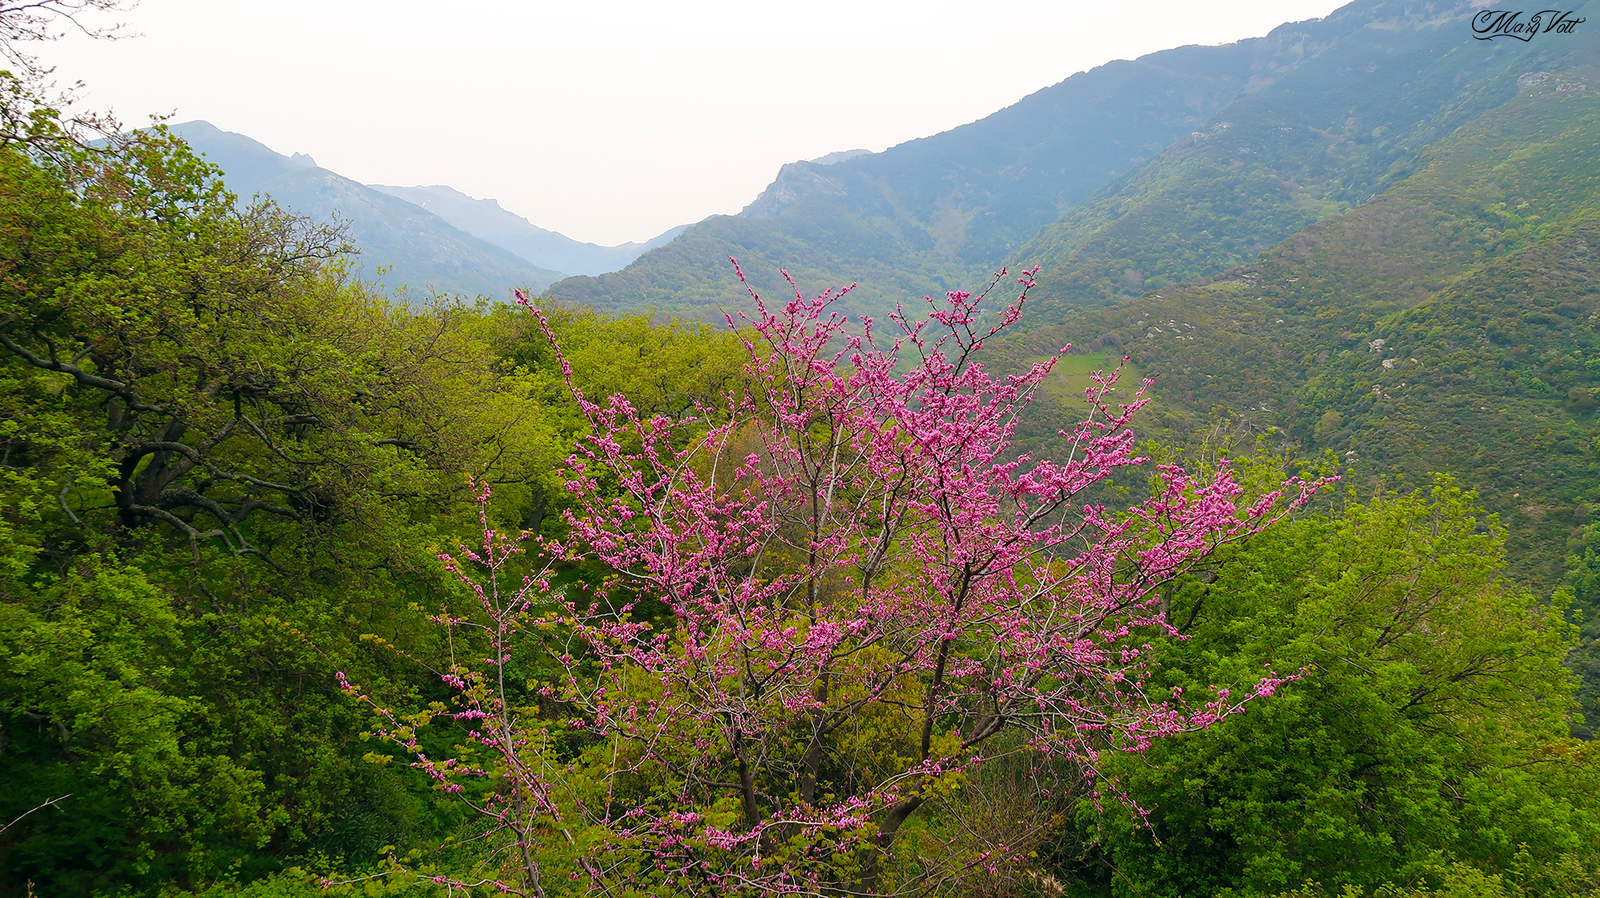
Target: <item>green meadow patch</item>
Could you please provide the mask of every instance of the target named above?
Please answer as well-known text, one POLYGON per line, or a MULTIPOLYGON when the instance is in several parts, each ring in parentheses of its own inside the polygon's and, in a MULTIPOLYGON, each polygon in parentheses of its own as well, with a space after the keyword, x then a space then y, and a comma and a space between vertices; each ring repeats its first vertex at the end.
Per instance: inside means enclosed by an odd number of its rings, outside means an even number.
MULTIPOLYGON (((1103 351, 1090 354, 1071 354, 1059 357, 1049 378, 1041 383, 1039 389, 1043 394, 1058 401, 1070 403, 1083 398, 1086 390, 1095 385, 1093 377, 1096 373, 1109 374, 1117 369, 1121 357, 1108 352, 1103 351)), ((1133 394, 1142 386, 1144 373, 1135 365, 1128 363, 1123 368, 1117 384, 1113 389, 1113 396, 1123 402, 1131 401, 1133 394)), ((1045 362, 1050 357, 1042 355, 1025 360, 1025 366, 1045 362)))

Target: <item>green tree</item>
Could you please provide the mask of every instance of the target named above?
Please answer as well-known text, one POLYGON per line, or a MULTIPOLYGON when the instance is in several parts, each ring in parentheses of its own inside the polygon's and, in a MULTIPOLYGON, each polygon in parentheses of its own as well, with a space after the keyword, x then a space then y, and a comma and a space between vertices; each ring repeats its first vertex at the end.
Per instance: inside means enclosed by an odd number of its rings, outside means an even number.
MULTIPOLYGON (((343 274, 340 236, 261 202, 241 209, 211 169, 159 129, 122 136, 97 149, 81 144, 50 107, 10 80, 4 106, 18 134, 0 138, 0 659, 0 815, 10 820, 48 798, 72 797, 0 833, 0 893, 33 879, 52 895, 207 879, 229 869, 253 877, 309 850, 364 863, 403 834, 430 793, 363 763, 358 718, 337 693, 332 670, 345 667, 397 695, 424 693, 449 648, 406 607, 444 602, 434 547, 474 520, 464 489, 467 474, 523 485, 551 477, 567 446, 526 373, 502 370, 477 310, 444 301, 420 310, 392 306, 343 274), (397 645, 421 667, 379 646, 397 645)), ((505 516, 522 515, 529 490, 506 489, 505 516)))
MULTIPOLYGON (((1574 864, 1591 872, 1600 856, 1600 820, 1591 803, 1600 768, 1566 737, 1572 690, 1561 661, 1573 639, 1560 611, 1502 579, 1504 530, 1474 510, 1473 498, 1445 480, 1428 495, 1390 496, 1350 508, 1341 520, 1307 519, 1226 553, 1216 567, 1171 597, 1171 619, 1188 638, 1169 647, 1168 686, 1249 678, 1264 663, 1303 674, 1275 698, 1208 732, 1159 746, 1146 766, 1125 765, 1122 773, 1133 795, 1149 813, 1147 828, 1126 817, 1107 818, 1101 840, 1069 866, 1100 893, 1123 895, 1269 895, 1311 882, 1332 890, 1421 885, 1439 864, 1457 863, 1525 885, 1532 894, 1560 894, 1574 864)), ((1086 837, 1096 824, 1084 816, 1086 837)))

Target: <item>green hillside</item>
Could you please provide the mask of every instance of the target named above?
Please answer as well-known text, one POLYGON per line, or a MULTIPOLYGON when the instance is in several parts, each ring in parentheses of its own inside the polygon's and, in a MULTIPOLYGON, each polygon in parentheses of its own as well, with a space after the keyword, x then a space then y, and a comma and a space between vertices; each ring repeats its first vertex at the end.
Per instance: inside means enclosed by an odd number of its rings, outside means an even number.
POLYGON ((1251 266, 1151 294, 1034 334, 1006 351, 1022 359, 1047 346, 1070 342, 1097 350, 1120 349, 1157 380, 1156 394, 1169 434, 1195 432, 1214 409, 1227 409, 1256 429, 1274 428, 1305 452, 1335 451, 1362 483, 1418 486, 1435 470, 1456 473, 1510 524, 1513 562, 1542 583, 1558 579, 1569 542, 1600 498, 1593 391, 1600 383, 1595 313, 1600 312, 1595 247, 1600 245, 1600 95, 1570 87, 1596 80, 1593 68, 1545 79, 1422 154, 1422 169, 1376 200, 1296 234, 1251 266))
POLYGON ((1040 302, 1057 311, 1098 307, 1174 283, 1212 275, 1251 261, 1261 252, 1313 222, 1342 213, 1382 192, 1415 168, 1419 151, 1487 110, 1514 97, 1528 72, 1569 69, 1593 54, 1590 42, 1485 44, 1470 40, 1458 19, 1450 18, 1413 33, 1411 43, 1369 40, 1311 60, 1263 91, 1237 99, 1201 128, 1069 213, 1017 253, 1012 267, 1042 266, 1040 302))

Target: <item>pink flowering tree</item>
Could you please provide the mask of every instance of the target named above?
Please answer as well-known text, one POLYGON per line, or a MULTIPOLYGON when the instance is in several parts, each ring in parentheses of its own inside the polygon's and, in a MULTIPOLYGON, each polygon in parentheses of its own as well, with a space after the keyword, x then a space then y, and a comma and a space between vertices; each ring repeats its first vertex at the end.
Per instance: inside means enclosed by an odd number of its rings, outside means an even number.
POLYGON ((572 460, 570 537, 545 555, 599 560, 613 575, 598 585, 556 594, 536 575, 507 597, 473 579, 476 595, 510 622, 503 639, 540 640, 558 667, 543 696, 570 710, 564 753, 509 711, 495 676, 509 656, 499 641, 485 674, 452 671, 478 739, 504 759, 475 773, 503 780, 485 810, 516 844, 508 856, 528 869, 505 889, 546 895, 557 878, 540 877, 534 844, 579 845, 564 884, 605 894, 888 894, 1012 861, 1005 843, 939 867, 899 851, 906 827, 998 754, 1021 751, 1061 761, 1093 783, 1106 752, 1140 751, 1157 738, 1204 727, 1281 684, 1279 677, 1189 700, 1149 690, 1150 635, 1170 631, 1159 610, 1159 589, 1218 546, 1261 529, 1307 500, 1319 484, 1292 482, 1269 494, 1246 496, 1225 468, 1206 479, 1169 465, 1151 472, 1148 499, 1124 509, 1088 501, 1112 476, 1140 465, 1129 424, 1147 399, 1112 402, 1116 373, 1094 379, 1082 418, 1063 431, 1055 461, 1007 454, 1020 411, 1050 375, 1054 359, 1008 377, 991 376, 978 361, 983 346, 1019 319, 1032 274, 1013 303, 987 311, 984 296, 953 292, 919 318, 899 309, 884 327, 837 312, 838 291, 770 306, 752 291, 753 311, 731 319, 748 352, 745 379, 720 407, 680 421, 641 415, 620 395, 600 405, 573 391, 594 429, 572 460))

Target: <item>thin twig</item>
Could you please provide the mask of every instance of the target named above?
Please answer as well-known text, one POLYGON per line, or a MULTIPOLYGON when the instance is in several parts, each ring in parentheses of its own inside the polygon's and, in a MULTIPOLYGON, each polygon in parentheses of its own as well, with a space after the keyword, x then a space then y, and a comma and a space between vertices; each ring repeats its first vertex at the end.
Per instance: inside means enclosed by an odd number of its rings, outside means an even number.
POLYGON ((60 811, 58 803, 72 796, 73 793, 68 793, 57 798, 50 799, 27 811, 10 822, 0 827, 0 833, 5 832, 31 814, 44 808, 54 806, 60 811))

